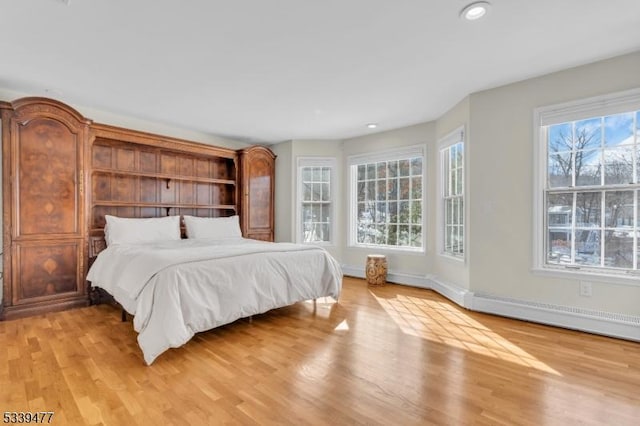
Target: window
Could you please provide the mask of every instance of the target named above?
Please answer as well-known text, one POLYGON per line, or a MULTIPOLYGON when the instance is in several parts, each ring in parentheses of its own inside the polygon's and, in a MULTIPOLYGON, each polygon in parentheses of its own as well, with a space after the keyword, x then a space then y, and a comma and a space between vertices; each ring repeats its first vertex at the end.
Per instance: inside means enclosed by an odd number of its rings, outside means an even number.
POLYGON ((332 185, 335 166, 335 158, 298 158, 298 178, 299 188, 298 199, 297 241, 305 243, 330 243, 333 239, 333 189, 332 185))
POLYGON ((423 226, 423 147, 415 147, 392 152, 388 152, 350 158, 351 188, 351 246, 375 246, 387 248, 424 251, 423 226))
POLYGON ((440 143, 441 149, 441 174, 442 220, 443 232, 442 253, 458 257, 464 256, 464 130, 458 129, 440 143))
POLYGON ((544 234, 542 266, 568 269, 600 274, 637 273, 640 265, 640 218, 639 214, 640 192, 640 91, 633 91, 555 109, 538 111, 542 163, 540 184, 543 188, 542 213, 542 229, 544 234))

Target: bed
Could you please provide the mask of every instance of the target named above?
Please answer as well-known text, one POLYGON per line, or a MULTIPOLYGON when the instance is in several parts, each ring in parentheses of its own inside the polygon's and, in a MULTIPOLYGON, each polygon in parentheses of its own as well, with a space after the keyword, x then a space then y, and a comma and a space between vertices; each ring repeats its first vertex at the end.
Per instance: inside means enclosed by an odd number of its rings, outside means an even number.
POLYGON ((235 234, 221 238, 207 238, 206 232, 198 238, 175 238, 145 241, 130 235, 123 241, 112 242, 98 255, 87 276, 93 287, 100 287, 111 295, 126 311, 134 316, 134 328, 138 333, 138 342, 148 366, 168 348, 180 347, 191 339, 193 335, 237 320, 305 300, 328 296, 338 299, 341 290, 342 274, 339 264, 327 251, 320 247, 303 244, 265 242, 243 238, 235 234))

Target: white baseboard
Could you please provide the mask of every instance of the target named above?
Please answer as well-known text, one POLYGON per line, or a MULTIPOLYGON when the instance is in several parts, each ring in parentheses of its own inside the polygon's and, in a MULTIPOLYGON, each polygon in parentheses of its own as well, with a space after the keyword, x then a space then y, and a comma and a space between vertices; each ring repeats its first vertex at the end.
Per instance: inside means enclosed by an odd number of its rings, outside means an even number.
POLYGON ((625 315, 586 309, 506 298, 483 294, 474 294, 472 300, 472 310, 565 328, 630 340, 640 341, 640 317, 631 315, 625 315))
MULTIPOLYGON (((613 337, 636 341, 640 341, 640 316, 618 314, 593 310, 514 299, 473 292, 450 283, 446 283, 433 276, 420 276, 389 271, 387 277, 389 282, 433 290, 462 307, 476 311, 533 322, 613 337)), ((365 278, 364 268, 351 265, 342 265, 344 275, 365 278)))

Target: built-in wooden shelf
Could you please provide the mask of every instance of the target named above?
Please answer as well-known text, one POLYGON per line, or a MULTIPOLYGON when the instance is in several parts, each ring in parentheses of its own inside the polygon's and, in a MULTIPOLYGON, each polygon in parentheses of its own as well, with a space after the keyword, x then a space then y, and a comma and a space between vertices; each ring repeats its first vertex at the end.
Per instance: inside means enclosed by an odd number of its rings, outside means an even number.
POLYGON ((189 176, 179 176, 172 174, 163 173, 145 172, 112 169, 93 167, 93 173, 100 173, 113 175, 145 177, 169 180, 182 181, 189 181, 203 183, 209 183, 231 185, 235 185, 237 181, 229 179, 224 179, 189 176))
POLYGON ((236 209, 236 205, 219 205, 199 204, 179 203, 175 203, 157 202, 159 203, 139 202, 113 201, 93 201, 93 207, 135 207, 170 208, 202 209, 232 210, 236 209))

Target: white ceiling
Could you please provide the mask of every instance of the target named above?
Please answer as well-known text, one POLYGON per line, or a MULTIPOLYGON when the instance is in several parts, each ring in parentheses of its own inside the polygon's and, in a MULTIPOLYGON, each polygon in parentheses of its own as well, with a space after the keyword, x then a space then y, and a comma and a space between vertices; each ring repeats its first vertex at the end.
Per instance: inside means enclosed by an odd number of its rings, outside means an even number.
POLYGON ((480 22, 463 22, 458 16, 460 9, 471 1, 455 0, 100 0, 71 0, 67 7, 62 0, 0 0, 0 87, 59 99, 71 103, 253 142, 273 142, 292 139, 339 139, 375 132, 364 127, 369 122, 379 123, 378 131, 434 120, 469 93, 640 49, 640 0, 493 0, 490 15, 480 22))

